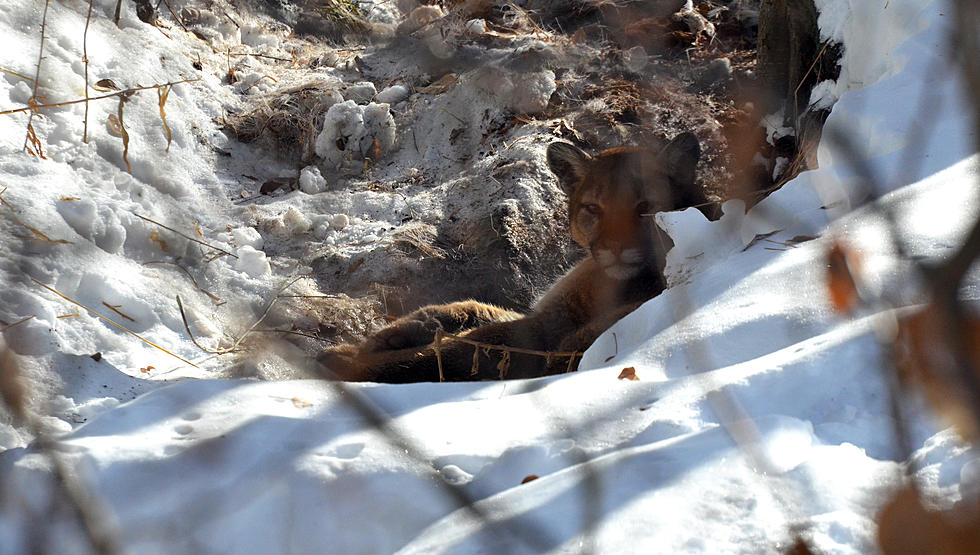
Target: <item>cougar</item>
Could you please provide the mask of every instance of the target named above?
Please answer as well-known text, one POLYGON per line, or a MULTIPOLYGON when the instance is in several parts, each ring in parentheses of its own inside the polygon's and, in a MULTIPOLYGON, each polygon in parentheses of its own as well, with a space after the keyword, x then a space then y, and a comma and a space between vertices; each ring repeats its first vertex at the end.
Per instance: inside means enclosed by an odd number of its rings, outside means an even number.
POLYGON ((655 224, 653 214, 706 203, 704 194, 694 183, 696 165, 700 156, 700 144, 694 135, 684 132, 659 151, 635 147, 613 148, 592 157, 570 143, 554 142, 547 149, 547 161, 567 199, 571 237, 590 254, 570 270, 539 299, 527 315, 472 300, 426 306, 399 319, 358 345, 343 345, 327 349, 319 358, 328 374, 347 381, 407 382, 529 378, 577 369, 576 356, 541 356, 520 351, 571 353, 584 350, 608 327, 649 299, 663 291, 665 256, 673 242, 655 224), (441 373, 433 343, 437 329, 481 344, 506 346, 517 350, 489 349, 449 338, 440 342, 441 373))

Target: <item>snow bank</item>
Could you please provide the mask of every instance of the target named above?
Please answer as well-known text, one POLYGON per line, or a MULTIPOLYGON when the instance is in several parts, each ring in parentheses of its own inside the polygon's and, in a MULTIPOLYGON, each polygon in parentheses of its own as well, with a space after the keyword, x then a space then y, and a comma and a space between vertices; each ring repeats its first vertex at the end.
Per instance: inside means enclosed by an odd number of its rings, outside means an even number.
MULTIPOLYGON (((845 42, 842 78, 813 100, 839 97, 824 131, 819 170, 805 173, 747 213, 738 202, 726 203, 722 220, 708 224, 695 209, 656 217, 677 245, 667 258, 671 288, 616 324, 587 351, 577 374, 517 382, 388 386, 358 383, 343 391, 321 381, 260 382, 225 378, 221 364, 187 340, 187 325, 209 349, 228 345, 259 317, 271 298, 315 256, 308 244, 330 245, 338 273, 348 272, 364 248, 388 248, 392 221, 444 208, 435 197, 346 192, 335 168, 346 161, 391 156, 375 176, 411 189, 429 178, 438 194, 470 184, 457 175, 464 164, 481 171, 501 162, 541 165, 541 147, 532 136, 499 158, 445 162, 460 146, 477 144, 502 105, 525 113, 540 109, 557 85, 550 70, 526 74, 489 68, 464 73, 447 93, 421 98, 398 85, 335 90, 315 144, 321 167, 289 167, 266 151, 229 141, 213 122, 253 91, 224 85, 226 59, 195 40, 171 39, 127 13, 117 30, 108 18, 112 2, 99 2, 89 38, 90 73, 128 85, 201 77, 173 88, 166 112, 174 138, 168 152, 152 90, 135 96, 125 107, 132 175, 127 172, 121 142, 104 128, 115 102, 91 104, 88 144, 80 142, 83 107, 77 104, 34 119, 48 159, 21 156, 26 117, 0 117, 0 178, 8 211, 57 242, 43 241, 10 218, 2 217, 0 320, 9 324, 33 316, 3 333, 34 384, 30 402, 54 399, 45 427, 59 435, 59 455, 113 516, 106 522, 128 550, 143 553, 186 552, 535 551, 780 552, 798 529, 818 551, 856 553, 874 550, 874 514, 902 475, 876 333, 902 309, 879 309, 845 321, 827 309, 824 256, 831 240, 843 239, 865 251, 872 287, 895 294, 896 306, 916 301, 905 267, 882 241, 882 212, 851 209, 873 192, 896 215, 913 255, 929 259, 948 257, 980 209, 975 185, 978 170, 955 74, 944 64, 945 2, 879 2, 819 2, 824 36, 845 42), (389 427, 411 440, 414 454, 365 423, 350 401, 357 398, 391 415, 389 427), (31 281, 48 285, 198 365, 183 364, 31 281), (235 203, 269 176, 296 180, 299 188, 244 207, 235 203), (838 133, 851 137, 880 180, 863 192, 838 133), (399 151, 388 101, 405 103, 417 144, 399 151), (444 487, 448 482, 473 500, 490 525, 459 506, 444 487), (930 87, 928 99, 943 110, 918 110, 923 81, 930 87), (617 379, 630 366, 639 380, 617 379), (171 299, 181 295, 184 315, 171 299)), ((71 517, 47 510, 54 489, 49 459, 7 420, 0 432, 0 552, 26 550, 40 521, 51 550, 82 551, 82 537, 71 517)), ((921 408, 911 407, 912 446, 923 486, 949 505, 975 494, 976 459, 921 408)), ((50 100, 74 98, 82 71, 76 30, 85 25, 82 7, 52 3, 42 92, 50 100)), ((5 2, 0 13, 9 48, 0 53, 0 66, 29 74, 39 19, 38 6, 5 2)), ((251 22, 239 29, 202 13, 193 25, 238 48, 288 46, 288 39, 251 22)), ((295 376, 297 354, 272 343, 251 353, 248 367, 265 376, 295 376)), ((0 75, 0 106, 24 104, 31 93, 23 78, 0 75)), ((292 304, 271 326, 312 318, 292 304)), ((488 190, 457 202, 487 203, 488 190)))

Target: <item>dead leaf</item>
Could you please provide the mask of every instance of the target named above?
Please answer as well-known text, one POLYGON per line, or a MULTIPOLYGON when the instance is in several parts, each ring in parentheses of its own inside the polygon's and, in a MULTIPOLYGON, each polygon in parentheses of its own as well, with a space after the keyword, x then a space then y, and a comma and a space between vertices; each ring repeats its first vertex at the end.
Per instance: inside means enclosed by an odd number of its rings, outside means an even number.
POLYGON ((73 197, 61 196, 58 200, 65 201, 75 201, 80 200, 80 197, 73 197))
POLYGON ((158 232, 154 230, 155 231, 151 231, 150 237, 150 241, 158 243, 162 251, 169 252, 170 248, 166 241, 160 238, 158 232))
POLYGON ((625 367, 621 372, 618 377, 619 380, 626 379, 633 381, 637 381, 640 379, 636 374, 635 367, 625 367))
POLYGON ((525 484, 532 481, 536 480, 540 477, 537 475, 532 474, 527 476, 521 481, 521 484, 525 484))
POLYGON ((165 105, 172 86, 163 86, 157 88, 159 109, 161 120, 167 140, 167 146, 164 152, 168 152, 172 141, 172 134, 166 119, 165 105))
POLYGON ((151 365, 144 368, 140 368, 140 371, 143 373, 148 373, 155 368, 155 367, 151 365))
POLYGON ((418 90, 418 92, 425 94, 440 94, 450 89, 456 83, 458 79, 456 75, 451 73, 447 73, 438 80, 429 85, 418 90))
POLYGON ((106 124, 107 131, 111 136, 119 138, 123 137, 122 126, 117 115, 115 114, 110 114, 107 119, 106 124))
POLYGON ((120 90, 120 88, 113 80, 109 79, 102 79, 91 85, 94 89, 100 92, 106 92, 114 90, 120 90))
POLYGON ((309 402, 304 400, 297 397, 294 397, 290 399, 296 408, 308 408, 314 405, 309 402))
POLYGON ((850 314, 858 304, 859 298, 857 286, 852 273, 858 266, 858 254, 839 243, 835 243, 828 254, 827 258, 828 270, 828 291, 832 307, 843 314, 850 314))

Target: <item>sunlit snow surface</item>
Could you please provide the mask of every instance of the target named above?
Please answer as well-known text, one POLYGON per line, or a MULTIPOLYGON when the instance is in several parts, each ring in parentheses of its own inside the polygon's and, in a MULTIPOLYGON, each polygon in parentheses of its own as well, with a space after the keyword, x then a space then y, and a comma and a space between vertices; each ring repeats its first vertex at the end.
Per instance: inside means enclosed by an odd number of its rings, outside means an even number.
MULTIPOLYGON (((728 203, 723 220, 707 224, 696 210, 657 216, 677 245, 668 258, 671 288, 608 330, 587 352, 578 373, 539 380, 472 384, 357 385, 344 394, 330 384, 309 380, 270 382, 212 379, 82 312, 70 322, 60 318, 75 308, 27 280, 31 276, 96 307, 107 297, 135 312, 136 331, 197 362, 201 353, 186 340, 173 294, 196 298, 195 306, 212 306, 176 274, 148 266, 151 227, 133 213, 168 221, 177 215, 206 229, 231 229, 212 241, 241 255, 214 260, 204 286, 219 286, 242 307, 261 305, 282 283, 252 228, 258 216, 226 200, 238 194, 211 146, 237 149, 213 125, 229 93, 214 76, 174 89, 168 107, 174 142, 167 154, 154 99, 143 95, 127 106, 133 176, 125 174, 120 141, 93 122, 88 146, 80 143, 82 107, 52 114, 33 124, 45 134, 49 160, 39 161, 20 154, 26 117, 0 116, 0 187, 20 217, 73 244, 3 247, 0 319, 36 316, 5 334, 55 413, 43 425, 61 435, 60 454, 98 498, 123 546, 133 553, 219 552, 535 552, 540 550, 665 553, 778 553, 798 531, 820 552, 865 553, 874 550, 874 515, 901 477, 878 336, 890 329, 899 310, 917 302, 910 266, 892 257, 879 208, 852 209, 863 199, 846 151, 826 137, 847 132, 876 173, 880 205, 893 210, 912 256, 938 260, 952 253, 977 213, 977 164, 957 80, 945 64, 945 2, 821 2, 824 34, 845 41, 845 79, 823 91, 839 98, 825 130, 820 169, 801 175, 745 216, 739 203, 728 203), (827 308, 824 255, 834 239, 863 251, 868 289, 889 303, 846 320, 827 308), (391 414, 390 428, 410 440, 414 453, 391 443, 350 408, 354 395, 391 414), (451 500, 442 482, 463 488, 492 526, 451 500), (929 76, 940 110, 918 110, 924 77, 929 76), (616 379, 630 365, 640 380, 616 379), (871 20, 886 34, 862 31, 871 20), (910 129, 930 134, 912 141, 910 129), (162 379, 194 377, 168 385, 162 379)), ((43 519, 48 538, 67 552, 85 551, 71 513, 49 509, 49 463, 13 425, 0 429, 0 552, 20 552, 43 519)), ((89 32, 90 72, 124 81, 137 74, 142 85, 192 75, 193 47, 165 36, 128 15, 118 31, 103 16, 89 32)), ((927 490, 955 502, 976 474, 976 461, 920 407, 910 407, 913 455, 927 490)), ((53 2, 46 57, 49 98, 74 98, 78 92, 56 76, 83 70, 75 54, 85 15, 53 2)), ((39 2, 0 4, 1 67, 26 71, 36 52, 39 2)), ((373 233, 365 215, 378 208, 365 196, 344 200, 354 218, 320 228, 352 240, 373 233)), ((281 216, 282 226, 308 228, 334 221, 326 200, 298 198, 300 210, 281 216)), ((31 94, 22 79, 0 76, 0 107, 22 105, 31 94)), ((243 328, 216 309, 193 320, 206 343, 208 321, 243 328)), ((110 102, 89 117, 100 123, 117 107, 110 102)), ((24 235, 24 230, 2 217, 4 235, 24 235)), ((975 279, 964 290, 977 299, 975 279)))

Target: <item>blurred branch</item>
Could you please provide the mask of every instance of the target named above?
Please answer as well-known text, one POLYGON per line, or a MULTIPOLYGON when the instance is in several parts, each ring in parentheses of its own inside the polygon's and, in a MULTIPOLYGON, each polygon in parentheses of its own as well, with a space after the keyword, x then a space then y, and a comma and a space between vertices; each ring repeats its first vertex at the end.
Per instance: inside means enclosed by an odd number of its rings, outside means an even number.
MULTIPOLYGON (((90 492, 78 478, 74 469, 61 455, 57 440, 50 438, 41 425, 39 420, 28 410, 26 399, 26 392, 20 378, 19 370, 15 357, 9 348, 0 339, 0 401, 8 407, 17 419, 24 423, 35 439, 33 444, 52 464, 53 481, 57 488, 63 494, 92 549, 97 553, 110 555, 122 552, 118 543, 119 531, 115 529, 103 503, 90 492)), ((38 515, 40 521, 45 519, 50 515, 38 515)), ((37 552, 47 552, 42 546, 37 552)))

